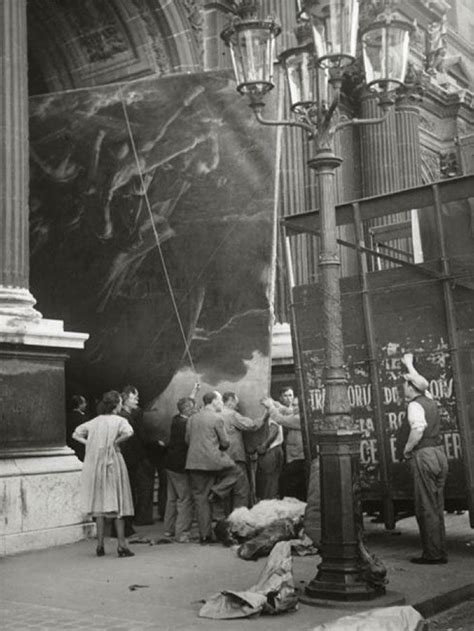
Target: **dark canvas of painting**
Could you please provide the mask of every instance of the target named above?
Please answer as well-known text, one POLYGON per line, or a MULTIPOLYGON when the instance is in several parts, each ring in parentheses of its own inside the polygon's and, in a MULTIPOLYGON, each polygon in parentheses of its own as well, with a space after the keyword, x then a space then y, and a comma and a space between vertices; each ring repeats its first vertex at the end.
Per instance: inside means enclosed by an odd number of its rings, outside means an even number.
POLYGON ((176 411, 176 399, 189 393, 195 381, 201 381, 201 392, 211 389, 238 391, 246 410, 257 415, 260 397, 267 393, 270 373, 271 294, 275 236, 275 132, 259 125, 225 73, 207 73, 149 78, 119 85, 35 97, 30 100, 31 191, 30 212, 31 287, 44 317, 64 320, 66 329, 90 333, 85 350, 68 360, 67 394, 84 393, 91 402, 106 390, 132 384, 138 387, 145 406, 156 408, 160 417, 170 418, 176 411))

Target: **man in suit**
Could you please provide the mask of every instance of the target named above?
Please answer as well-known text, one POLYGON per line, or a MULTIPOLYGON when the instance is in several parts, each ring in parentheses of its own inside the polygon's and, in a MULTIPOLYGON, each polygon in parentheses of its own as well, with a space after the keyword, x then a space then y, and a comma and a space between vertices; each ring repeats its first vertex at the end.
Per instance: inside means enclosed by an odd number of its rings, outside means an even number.
POLYGON ((261 419, 254 420, 244 416, 238 411, 239 400, 236 393, 230 391, 223 394, 223 401, 224 405, 222 413, 225 428, 229 438, 230 444, 228 452, 231 457, 242 472, 241 484, 234 487, 229 508, 232 509, 243 506, 248 507, 250 498, 250 488, 247 467, 247 459, 243 436, 243 432, 254 432, 261 428, 265 417, 261 419))
POLYGON ((242 474, 241 470, 227 453, 230 443, 224 424, 222 416, 223 401, 220 393, 215 391, 206 393, 203 397, 204 407, 189 419, 186 430, 186 441, 188 445, 186 468, 190 474, 191 491, 194 499, 200 535, 200 542, 204 544, 213 542, 211 501, 223 500, 230 495, 235 485, 241 483, 242 474))

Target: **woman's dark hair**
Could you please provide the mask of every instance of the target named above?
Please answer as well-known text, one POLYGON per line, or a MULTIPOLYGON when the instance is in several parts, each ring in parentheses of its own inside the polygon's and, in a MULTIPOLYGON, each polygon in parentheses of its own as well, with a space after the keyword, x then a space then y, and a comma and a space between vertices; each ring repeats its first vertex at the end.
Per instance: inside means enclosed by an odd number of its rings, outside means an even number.
POLYGON ((122 400, 120 393, 114 390, 107 392, 103 395, 101 400, 97 407, 98 414, 110 414, 117 406, 122 400))
POLYGON ((77 409, 81 404, 86 403, 87 403, 87 401, 84 396, 80 395, 72 395, 71 397, 71 401, 73 409, 77 409))

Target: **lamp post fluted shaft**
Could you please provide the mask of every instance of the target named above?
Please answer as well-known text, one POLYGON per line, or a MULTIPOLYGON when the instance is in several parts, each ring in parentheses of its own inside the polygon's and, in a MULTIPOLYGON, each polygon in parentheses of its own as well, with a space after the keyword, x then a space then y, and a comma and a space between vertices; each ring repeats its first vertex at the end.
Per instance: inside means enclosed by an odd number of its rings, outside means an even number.
POLYGON ((273 59, 274 41, 281 29, 275 18, 258 18, 258 0, 243 0, 238 6, 235 17, 221 35, 229 47, 239 93, 247 95, 255 115, 260 124, 300 127, 315 144, 315 155, 307 165, 316 172, 318 183, 320 218, 320 243, 319 266, 325 358, 324 371, 325 400, 324 415, 316 434, 319 447, 320 469, 322 536, 320 552, 322 559, 316 576, 307 586, 304 600, 368 600, 385 592, 385 568, 364 547, 359 483, 360 436, 352 419, 344 357, 339 251, 337 241, 335 198, 335 173, 342 160, 333 153, 333 135, 348 125, 378 125, 385 120, 389 109, 394 102, 393 93, 404 81, 408 57, 410 25, 392 11, 390 0, 379 4, 369 3, 361 40, 367 86, 378 92, 377 100, 386 113, 382 118, 344 120, 339 111, 340 99, 345 70, 355 61, 360 0, 303 0, 297 3, 299 22, 295 32, 299 45, 280 53, 278 60, 286 75, 292 120, 267 120, 262 115, 266 94, 273 89, 273 59))
POLYGON ((342 158, 337 157, 330 146, 317 149, 315 157, 308 162, 308 166, 315 171, 318 180, 320 221, 320 247, 319 262, 325 358, 324 380, 325 394, 324 415, 317 434, 320 462, 321 512, 321 544, 320 549, 322 560, 316 576, 306 587, 305 594, 308 599, 328 599, 346 601, 371 599, 378 593, 362 575, 364 569, 361 559, 360 549, 362 528, 361 523, 360 500, 358 492, 358 469, 360 435, 355 429, 348 396, 348 383, 344 360, 344 354, 340 281, 340 262, 337 238, 335 200, 335 172, 342 162, 342 158))

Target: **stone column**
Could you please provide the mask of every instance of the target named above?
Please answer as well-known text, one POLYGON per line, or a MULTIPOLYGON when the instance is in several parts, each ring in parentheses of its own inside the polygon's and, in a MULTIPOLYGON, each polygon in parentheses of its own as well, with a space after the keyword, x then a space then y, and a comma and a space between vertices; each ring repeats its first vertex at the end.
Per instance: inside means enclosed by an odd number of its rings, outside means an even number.
POLYGON ((36 301, 28 290, 28 176, 28 109, 26 0, 0 0, 0 321, 18 317, 27 321, 36 320, 42 316, 32 308, 36 301))
MULTIPOLYGON (((360 130, 361 158, 362 188, 363 197, 385 194, 400 189, 399 166, 397 144, 395 114, 392 108, 385 122, 377 125, 361 125, 360 130)), ((381 118, 384 114, 377 104, 376 97, 370 93, 366 93, 361 100, 361 118, 381 118)))
POLYGON ((205 71, 218 70, 225 68, 230 67, 230 56, 224 43, 219 34, 224 30, 233 14, 232 11, 232 3, 228 0, 209 1, 205 0, 203 3, 203 44, 204 52, 203 65, 205 71))
POLYGON ((64 332, 62 321, 44 319, 34 308, 35 300, 29 290, 28 190, 29 176, 26 0, 0 0, 0 408, 0 492, 3 500, 0 514, 0 555, 69 542, 83 537, 89 527, 83 520, 78 501, 80 463, 65 443, 65 406, 64 367, 68 349, 82 349, 88 337, 85 333, 64 332))
POLYGON ((420 142, 419 135, 419 110, 417 101, 414 95, 407 93, 398 100, 395 117, 398 146, 397 145, 399 164, 400 186, 402 189, 420 186, 422 183, 420 142))

